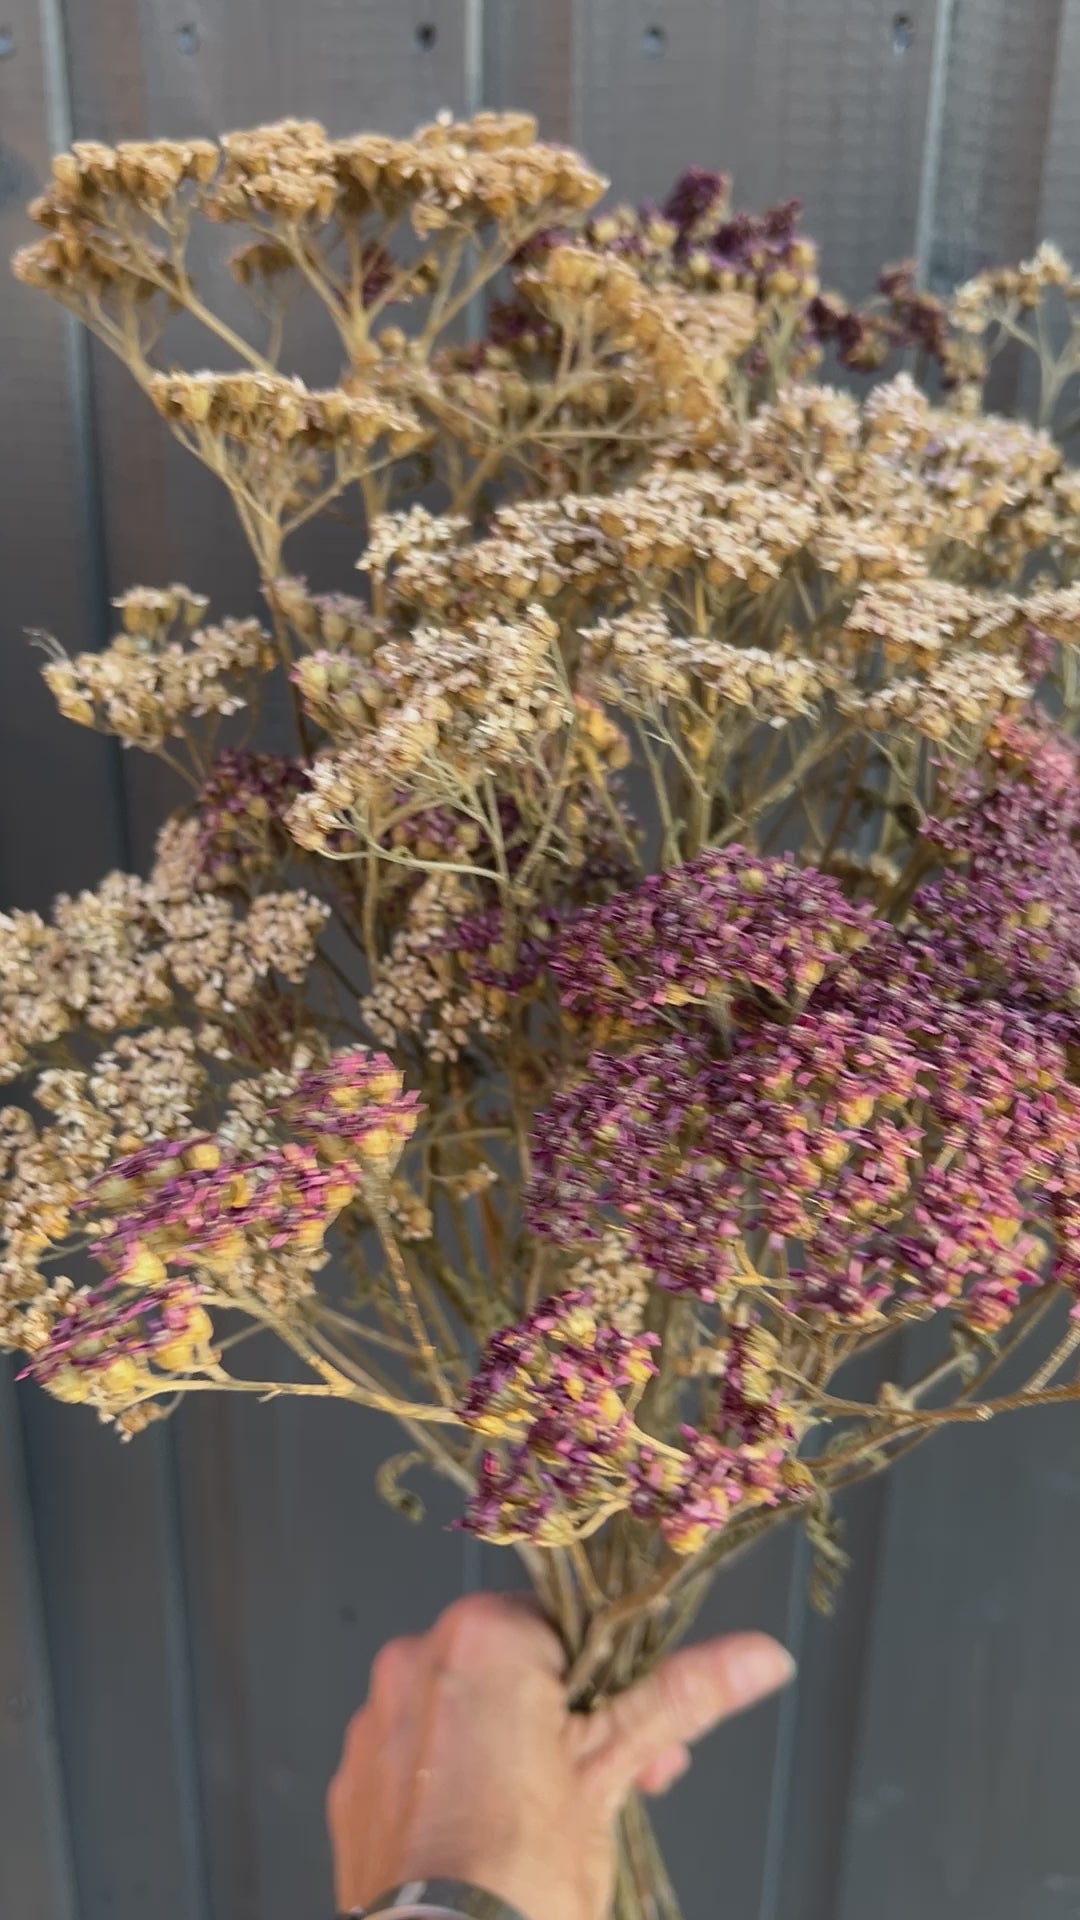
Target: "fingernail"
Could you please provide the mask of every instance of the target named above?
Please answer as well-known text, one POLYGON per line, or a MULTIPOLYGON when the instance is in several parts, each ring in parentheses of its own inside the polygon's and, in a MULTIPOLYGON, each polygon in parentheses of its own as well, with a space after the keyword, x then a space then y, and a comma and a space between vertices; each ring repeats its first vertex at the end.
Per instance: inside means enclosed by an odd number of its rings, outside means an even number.
POLYGON ((749 1638, 732 1650, 730 1658, 730 1682, 733 1693, 740 1704, 749 1705, 787 1686, 796 1675, 796 1661, 782 1645, 762 1636, 749 1638))

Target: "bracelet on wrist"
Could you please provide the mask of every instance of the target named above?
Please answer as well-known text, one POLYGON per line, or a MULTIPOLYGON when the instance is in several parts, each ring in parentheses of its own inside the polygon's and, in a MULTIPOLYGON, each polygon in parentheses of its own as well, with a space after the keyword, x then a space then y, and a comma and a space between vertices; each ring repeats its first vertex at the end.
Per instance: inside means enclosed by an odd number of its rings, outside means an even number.
POLYGON ((522 1914, 499 1897, 470 1883, 441 1878, 408 1882, 386 1892, 371 1905, 341 1916, 338 1920, 375 1920, 382 1915, 390 1916, 397 1912, 416 1916, 416 1920, 526 1920, 522 1914))

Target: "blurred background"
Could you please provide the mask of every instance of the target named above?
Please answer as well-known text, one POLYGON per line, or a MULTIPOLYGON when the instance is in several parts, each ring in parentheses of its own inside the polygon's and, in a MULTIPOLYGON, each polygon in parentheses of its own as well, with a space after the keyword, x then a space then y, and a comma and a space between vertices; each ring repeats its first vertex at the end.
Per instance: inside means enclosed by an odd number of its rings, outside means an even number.
MULTIPOLYGON (((883 263, 914 255, 937 291, 1052 237, 1080 261, 1080 0, 770 0, 0 0, 0 255, 30 236, 23 208, 69 139, 201 134, 287 115, 402 134, 440 109, 533 108, 545 136, 578 144, 630 200, 661 194, 688 163, 733 170, 736 206, 801 196, 829 286, 865 295, 883 263)), ((0 1360, 0 1914, 16 1920, 310 1920, 332 1910, 321 1810, 324 1786, 375 1647, 391 1633, 418 1628, 463 1588, 513 1577, 510 1561, 448 1532, 438 1506, 420 1531, 378 1503, 372 1476, 395 1440, 375 1418, 322 1404, 238 1405, 209 1398, 128 1447, 27 1387, 0 1360)), ((807 1611, 805 1550, 785 1532, 727 1577, 706 1622, 767 1627, 794 1645, 802 1678, 784 1703, 718 1736, 661 1818, 689 1920, 1057 1920, 1080 1915, 1080 1823, 1076 1817, 1080 1703, 1080 1418, 1064 1407, 946 1436, 852 1500, 845 1514, 853 1566, 831 1621, 807 1611)), ((147 403, 47 300, 0 278, 0 906, 37 906, 117 865, 142 864, 169 796, 155 767, 58 721, 24 632, 47 627, 73 652, 107 635, 110 596, 130 584, 183 580, 212 595, 217 614, 255 611, 254 578, 216 483, 171 443, 147 403)), ((323 590, 349 585, 360 529, 344 527, 302 560, 323 590)))

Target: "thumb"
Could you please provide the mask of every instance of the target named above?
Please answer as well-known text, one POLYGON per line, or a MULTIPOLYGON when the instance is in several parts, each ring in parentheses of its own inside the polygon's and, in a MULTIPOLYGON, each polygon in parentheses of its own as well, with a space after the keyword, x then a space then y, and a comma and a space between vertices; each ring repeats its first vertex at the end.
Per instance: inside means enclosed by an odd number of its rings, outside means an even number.
POLYGON ((744 1632, 681 1650, 664 1661, 653 1674, 603 1708, 593 1719, 593 1765, 610 1793, 619 1801, 661 1756, 700 1738, 724 1720, 782 1688, 794 1677, 795 1664, 787 1650, 764 1634, 744 1632))

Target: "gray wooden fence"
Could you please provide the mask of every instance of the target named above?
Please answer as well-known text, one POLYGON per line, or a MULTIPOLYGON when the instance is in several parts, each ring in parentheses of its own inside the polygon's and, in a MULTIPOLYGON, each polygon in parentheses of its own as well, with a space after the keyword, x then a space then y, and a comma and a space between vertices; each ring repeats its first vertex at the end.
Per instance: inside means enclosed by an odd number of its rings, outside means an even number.
MULTIPOLYGON (((23 205, 69 137, 199 133, 290 113, 402 132, 441 107, 531 106, 548 134, 581 144, 631 198, 658 192, 689 161, 733 167, 744 204, 801 194, 833 284, 866 291, 880 261, 916 252, 939 285, 1051 235, 1080 258, 1080 0, 658 0, 0 0, 0 255, 26 237, 23 205)), ((378 1505, 371 1484, 387 1435, 346 1408, 203 1403, 128 1449, 0 1372, 0 1916, 17 1920, 306 1920, 330 1910, 320 1802, 342 1727, 383 1637, 424 1623, 450 1595, 503 1569, 437 1526, 416 1532, 378 1505)), ((1080 1422, 1064 1408, 983 1432, 959 1428, 848 1509, 855 1568, 831 1624, 807 1615, 801 1549, 779 1540, 727 1582, 710 1623, 756 1623, 787 1635, 801 1657, 801 1683, 782 1705, 718 1736, 663 1818, 692 1920, 1060 1920, 1080 1914, 1076 1749, 1080 1743, 1080 1422)), ((137 395, 42 299, 4 281, 0 302, 0 900, 30 905, 145 853, 164 800, 153 771, 56 721, 21 633, 39 624, 84 647, 104 633, 108 596, 130 582, 187 578, 240 614, 254 587, 213 485, 169 445, 137 395)))

